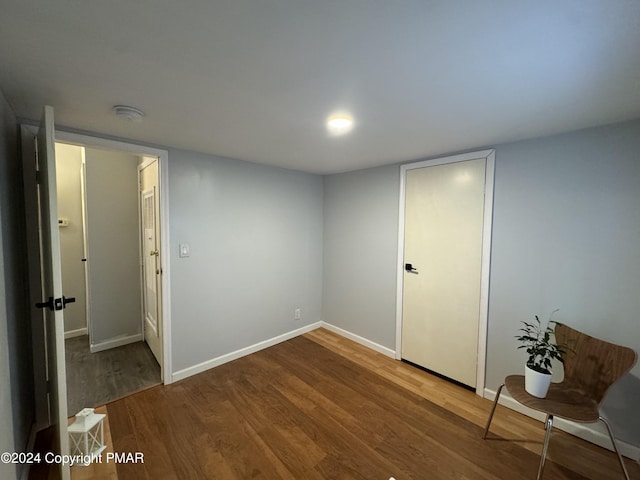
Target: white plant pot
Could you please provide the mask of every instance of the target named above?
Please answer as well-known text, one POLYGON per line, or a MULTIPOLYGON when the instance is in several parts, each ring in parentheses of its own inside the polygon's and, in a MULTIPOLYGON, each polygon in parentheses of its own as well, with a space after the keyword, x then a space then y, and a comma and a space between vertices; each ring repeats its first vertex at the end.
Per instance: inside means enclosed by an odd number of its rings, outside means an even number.
POLYGON ((526 366, 525 369, 525 390, 532 395, 539 398, 545 398, 547 394, 551 381, 552 375, 538 372, 526 366))

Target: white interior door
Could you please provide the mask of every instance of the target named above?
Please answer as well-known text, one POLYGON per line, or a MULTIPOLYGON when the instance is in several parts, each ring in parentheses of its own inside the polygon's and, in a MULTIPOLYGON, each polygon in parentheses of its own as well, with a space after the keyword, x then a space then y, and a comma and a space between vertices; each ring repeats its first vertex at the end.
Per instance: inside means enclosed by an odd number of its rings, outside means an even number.
POLYGON ((159 364, 162 368, 163 362, 163 339, 161 293, 162 271, 160 249, 159 181, 158 158, 146 158, 140 167, 140 182, 141 190, 140 194, 141 216, 143 283, 143 302, 144 336, 146 341, 159 364))
MULTIPOLYGON (((39 217, 42 290, 43 302, 38 305, 44 312, 47 371, 50 422, 54 430, 54 450, 64 455, 69 453, 69 447, 67 429, 67 407, 63 309, 66 303, 62 290, 62 281, 59 232, 58 227, 56 176, 53 107, 46 106, 44 112, 44 118, 37 137, 38 182, 37 189, 39 209, 39 217)), ((51 468, 59 468, 62 479, 68 479, 70 474, 68 465, 52 465, 51 468)))
POLYGON ((486 159, 476 159, 407 170, 405 180, 404 278, 402 308, 402 358, 471 387, 476 387, 482 268, 485 172, 486 159))

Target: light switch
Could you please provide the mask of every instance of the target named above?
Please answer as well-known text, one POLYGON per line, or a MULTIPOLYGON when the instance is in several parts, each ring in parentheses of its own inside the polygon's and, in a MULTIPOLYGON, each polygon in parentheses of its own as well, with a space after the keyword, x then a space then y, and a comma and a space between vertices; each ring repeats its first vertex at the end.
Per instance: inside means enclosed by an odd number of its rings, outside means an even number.
POLYGON ((179 257, 183 258, 185 257, 189 257, 190 253, 189 244, 184 243, 180 243, 179 246, 179 257))

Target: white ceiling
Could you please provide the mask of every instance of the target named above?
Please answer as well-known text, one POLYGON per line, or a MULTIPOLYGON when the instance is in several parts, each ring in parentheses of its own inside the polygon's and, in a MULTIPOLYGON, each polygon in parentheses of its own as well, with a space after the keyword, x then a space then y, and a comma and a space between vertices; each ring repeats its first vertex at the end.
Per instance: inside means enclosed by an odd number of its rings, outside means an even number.
POLYGON ((146 142, 317 173, 333 173, 398 162, 640 117, 640 0, 209 0, 174 1, 168 0, 0 0, 0 87, 19 118, 38 119, 44 103, 54 106, 58 125, 146 142), (338 138, 326 134, 325 118, 339 110, 350 112, 356 122, 352 133, 338 138), (128 104, 146 111, 144 122, 134 123, 115 118, 110 109, 115 104, 128 104))

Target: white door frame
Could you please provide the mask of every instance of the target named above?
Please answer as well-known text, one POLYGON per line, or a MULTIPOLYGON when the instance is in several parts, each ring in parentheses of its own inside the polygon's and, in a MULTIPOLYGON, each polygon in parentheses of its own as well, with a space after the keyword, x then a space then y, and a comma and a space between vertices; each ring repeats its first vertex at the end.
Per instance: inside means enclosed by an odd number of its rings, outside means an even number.
POLYGON ((484 210, 483 226, 479 322, 478 329, 478 346, 476 380, 476 394, 483 396, 485 381, 486 353, 488 318, 488 301, 491 243, 495 159, 495 149, 479 151, 427 160, 409 164, 401 165, 400 184, 398 241, 397 275, 396 316, 396 359, 400 360, 402 355, 402 323, 403 301, 404 261, 405 227, 406 175, 407 171, 427 167, 480 159, 486 159, 484 210))
POLYGON ((137 144, 128 143, 80 134, 56 130, 56 140, 61 142, 74 144, 82 146, 95 147, 121 151, 139 155, 145 155, 158 157, 159 161, 160 211, 161 227, 161 264, 163 268, 163 273, 161 299, 163 312, 163 361, 161 366, 161 379, 166 385, 172 382, 171 330, 170 279, 170 267, 169 254, 170 250, 169 235, 169 202, 168 193, 169 189, 168 174, 168 151, 137 144))

